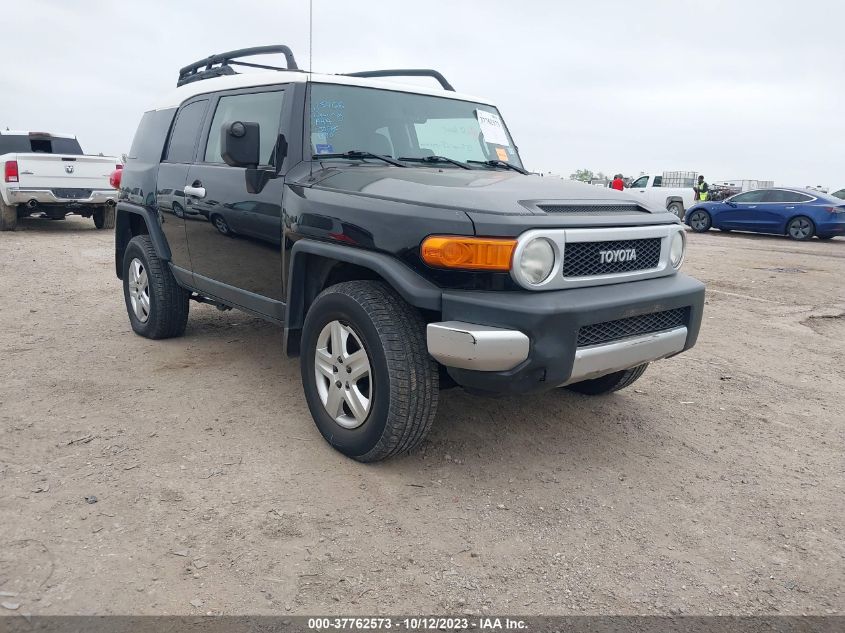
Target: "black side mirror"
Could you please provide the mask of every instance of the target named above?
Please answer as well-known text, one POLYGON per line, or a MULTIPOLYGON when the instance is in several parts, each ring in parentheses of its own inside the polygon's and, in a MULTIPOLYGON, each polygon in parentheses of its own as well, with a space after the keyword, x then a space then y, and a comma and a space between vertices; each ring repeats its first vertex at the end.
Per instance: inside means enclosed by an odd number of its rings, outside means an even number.
POLYGON ((235 167, 243 167, 254 170, 258 165, 260 160, 260 125, 256 122, 246 122, 237 121, 223 125, 221 131, 221 154, 224 161, 227 165, 235 167))
POLYGON ((723 202, 728 205, 735 208, 737 205, 737 203, 730 200, 726 200, 723 202))

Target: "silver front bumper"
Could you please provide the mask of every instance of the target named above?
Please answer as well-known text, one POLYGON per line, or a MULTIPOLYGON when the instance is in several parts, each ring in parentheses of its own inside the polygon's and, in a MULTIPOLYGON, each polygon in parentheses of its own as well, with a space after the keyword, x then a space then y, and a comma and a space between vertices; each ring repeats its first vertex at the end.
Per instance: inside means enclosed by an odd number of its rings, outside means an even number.
POLYGON ((513 368, 528 358, 529 348, 529 338, 523 333, 518 331, 454 321, 431 323, 427 325, 427 342, 428 350, 432 357, 445 366, 482 371, 505 371, 513 368))
MULTIPOLYGON (((435 360, 448 367, 484 371, 508 371, 528 359, 530 346, 529 339, 525 334, 519 331, 454 321, 427 324, 427 341, 428 351, 435 360)), ((570 377, 563 385, 597 377, 667 357, 683 351, 687 337, 687 327, 680 327, 675 329, 632 337, 608 343, 577 348, 570 377)))
POLYGON ((50 189, 9 189, 8 194, 10 199, 9 204, 14 205, 27 203, 31 200, 44 204, 70 204, 101 205, 111 201, 112 203, 116 202, 116 196, 117 192, 114 190, 93 190, 88 198, 63 198, 57 197, 50 189))
POLYGON ((609 343, 577 348, 570 378, 564 384, 569 384, 601 376, 618 371, 631 368, 644 363, 654 361, 681 352, 684 348, 687 337, 687 327, 681 327, 670 330, 628 338, 609 343))

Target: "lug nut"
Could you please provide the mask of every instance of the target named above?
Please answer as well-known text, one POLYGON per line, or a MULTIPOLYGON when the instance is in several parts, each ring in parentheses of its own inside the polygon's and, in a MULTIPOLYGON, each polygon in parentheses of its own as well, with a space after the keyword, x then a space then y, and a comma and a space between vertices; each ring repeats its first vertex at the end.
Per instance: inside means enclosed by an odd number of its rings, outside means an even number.
POLYGON ((342 386, 342 382, 341 381, 337 381, 336 383, 336 387, 339 388, 343 387, 342 386))
POLYGON ((351 373, 351 371, 352 371, 350 366, 346 366, 346 371, 347 373, 351 373))
POLYGON ((338 371, 339 371, 337 366, 333 366, 333 371, 334 373, 338 373, 338 371))

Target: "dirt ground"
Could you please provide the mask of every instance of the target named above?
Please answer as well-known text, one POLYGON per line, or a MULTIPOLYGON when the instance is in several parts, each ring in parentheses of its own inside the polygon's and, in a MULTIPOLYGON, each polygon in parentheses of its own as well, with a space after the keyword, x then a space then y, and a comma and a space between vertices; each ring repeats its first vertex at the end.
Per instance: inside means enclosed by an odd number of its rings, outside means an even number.
POLYGON ((17 232, 0 234, 0 586, 4 613, 68 614, 282 613, 759 614, 828 614, 845 612, 844 465, 845 239, 799 244, 782 238, 719 233, 691 234, 686 271, 708 283, 708 303, 698 346, 685 355, 655 364, 635 386, 612 396, 591 399, 562 390, 537 397, 486 400, 455 390, 444 392, 434 431, 418 454, 375 465, 358 465, 325 444, 310 419, 301 389, 298 362, 281 355, 281 329, 245 315, 193 304, 186 337, 158 343, 132 334, 113 265, 113 235, 80 218, 59 222, 25 219, 17 232))

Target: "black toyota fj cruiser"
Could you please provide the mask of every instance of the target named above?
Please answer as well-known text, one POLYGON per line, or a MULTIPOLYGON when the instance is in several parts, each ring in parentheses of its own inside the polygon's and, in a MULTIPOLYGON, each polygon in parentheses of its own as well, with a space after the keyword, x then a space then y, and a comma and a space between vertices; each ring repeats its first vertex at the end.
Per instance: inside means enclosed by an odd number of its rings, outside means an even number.
POLYGON ((156 339, 181 335, 185 330, 190 300, 241 309, 282 325, 286 353, 299 356, 305 397, 320 432, 335 449, 360 461, 377 461, 419 445, 433 422, 441 386, 457 384, 477 394, 528 393, 562 387, 597 395, 625 387, 641 376, 648 363, 689 349, 696 341, 703 309, 704 285, 680 272, 686 246, 683 228, 675 216, 615 191, 528 173, 496 106, 487 101, 457 94, 442 75, 432 70, 373 71, 343 75, 317 75, 299 71, 287 46, 269 46, 217 54, 181 69, 176 91, 142 118, 123 174, 116 217, 116 273, 121 278, 131 327, 140 335, 156 339), (441 84, 436 90, 385 82, 378 77, 427 75, 441 84), (246 56, 283 53, 287 68, 239 61, 246 56), (236 64, 272 71, 235 73, 236 64))

